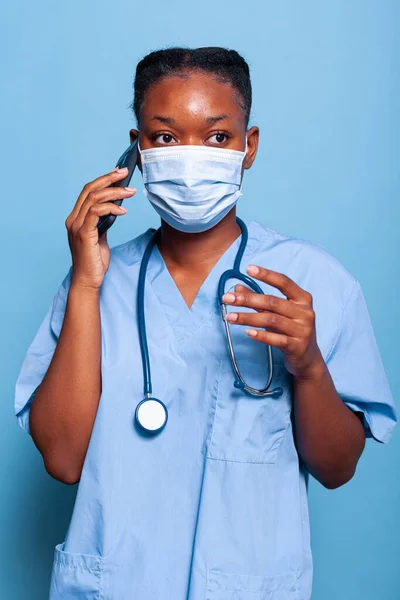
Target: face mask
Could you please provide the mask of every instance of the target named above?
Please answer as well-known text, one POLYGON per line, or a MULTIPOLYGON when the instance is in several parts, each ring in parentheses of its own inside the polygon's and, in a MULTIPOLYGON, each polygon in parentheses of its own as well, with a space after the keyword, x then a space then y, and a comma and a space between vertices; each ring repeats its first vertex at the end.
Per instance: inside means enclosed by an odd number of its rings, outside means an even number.
POLYGON ((138 146, 142 164, 142 174, 145 187, 143 192, 162 219, 174 228, 184 232, 200 233, 215 226, 232 208, 242 194, 241 190, 242 178, 242 164, 247 152, 247 137, 244 151, 194 145, 188 145, 161 147, 142 150, 138 146))

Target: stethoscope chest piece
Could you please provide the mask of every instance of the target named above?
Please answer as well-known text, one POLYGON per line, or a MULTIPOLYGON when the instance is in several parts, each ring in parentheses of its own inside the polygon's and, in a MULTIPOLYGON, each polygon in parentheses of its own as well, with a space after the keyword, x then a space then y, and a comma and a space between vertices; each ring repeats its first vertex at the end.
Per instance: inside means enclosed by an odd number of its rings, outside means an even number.
POLYGON ((142 430, 149 434, 155 434, 161 431, 167 422, 168 416, 167 409, 163 402, 155 398, 146 397, 137 405, 135 413, 135 420, 142 430))

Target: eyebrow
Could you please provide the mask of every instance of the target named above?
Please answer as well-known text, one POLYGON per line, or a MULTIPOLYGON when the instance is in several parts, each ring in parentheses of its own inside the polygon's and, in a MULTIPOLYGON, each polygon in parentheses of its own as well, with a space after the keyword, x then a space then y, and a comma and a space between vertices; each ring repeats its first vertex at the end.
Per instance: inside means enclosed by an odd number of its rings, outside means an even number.
MULTIPOLYGON (((172 126, 172 125, 176 124, 175 118, 158 115, 154 115, 151 120, 157 120, 163 123, 165 123, 172 126)), ((230 117, 226 114, 223 114, 215 116, 211 116, 206 119, 207 124, 212 124, 229 118, 230 117)))
POLYGON ((207 119, 207 123, 212 124, 222 120, 228 119, 230 117, 226 114, 220 114, 222 115, 208 117, 207 119))
POLYGON ((154 115, 151 120, 157 120, 163 123, 170 124, 168 125, 173 125, 175 124, 175 120, 171 117, 166 117, 158 115, 154 115))

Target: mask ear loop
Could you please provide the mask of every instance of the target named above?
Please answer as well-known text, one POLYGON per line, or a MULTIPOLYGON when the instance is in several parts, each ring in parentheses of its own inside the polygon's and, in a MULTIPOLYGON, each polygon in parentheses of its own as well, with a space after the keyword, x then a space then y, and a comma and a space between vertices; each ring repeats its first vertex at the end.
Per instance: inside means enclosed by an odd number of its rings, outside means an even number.
MULTIPOLYGON (((245 149, 243 152, 243 156, 242 165, 247 155, 248 146, 247 133, 245 133, 245 149)), ((244 171, 244 169, 241 176, 240 186, 239 187, 239 191, 241 191, 243 179, 244 171)))
MULTIPOLYGON (((138 135, 138 141, 137 148, 139 157, 140 156, 142 168, 141 172, 142 176, 142 180, 144 178, 143 169, 142 151, 140 147, 139 137, 140 133, 138 135)), ((140 191, 147 197, 148 194, 146 189, 145 187, 140 191)))

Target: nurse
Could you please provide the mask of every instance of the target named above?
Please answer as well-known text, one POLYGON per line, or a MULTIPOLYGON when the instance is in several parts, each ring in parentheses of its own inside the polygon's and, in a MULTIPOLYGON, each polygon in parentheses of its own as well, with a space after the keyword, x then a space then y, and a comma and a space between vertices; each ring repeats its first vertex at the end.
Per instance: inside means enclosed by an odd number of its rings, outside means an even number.
POLYGON ((98 240, 97 223, 100 216, 127 212, 110 201, 121 197, 130 210, 141 210, 135 189, 110 188, 127 173, 114 170, 85 185, 66 221, 72 262, 26 354, 16 386, 15 408, 18 422, 32 437, 51 476, 68 484, 79 483, 71 521, 64 539, 55 547, 49 599, 163 600, 307 600, 311 597, 313 564, 311 555, 307 493, 309 473, 330 490, 346 483, 353 477, 367 437, 387 444, 398 419, 360 284, 323 246, 273 230, 264 223, 250 222, 241 270, 257 282, 264 294, 254 292, 246 285, 230 283, 224 296, 236 359, 247 384, 262 389, 268 377, 268 348, 272 349, 273 387, 282 387, 281 396, 257 396, 234 384, 235 380, 217 293, 220 275, 233 266, 242 238, 235 205, 242 194, 242 176, 256 158, 259 136, 257 126, 248 127, 251 104, 251 85, 248 65, 236 51, 209 47, 193 49, 171 48, 150 53, 137 65, 133 106, 139 128, 130 130, 130 142, 139 137, 139 167, 143 176, 146 196, 162 218, 145 274, 144 308, 154 396, 162 400, 168 411, 167 424, 155 435, 145 435, 135 423, 135 408, 143 398, 143 372, 136 300, 139 271, 145 249, 155 233, 153 229, 110 249, 105 234, 98 240))

